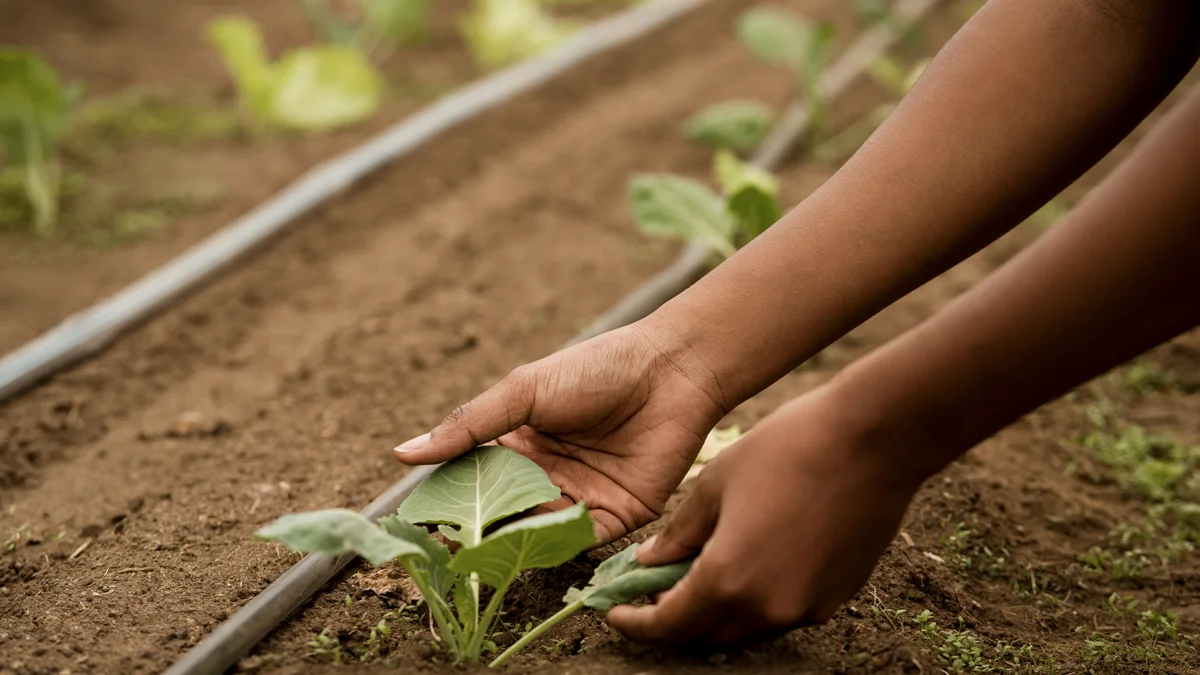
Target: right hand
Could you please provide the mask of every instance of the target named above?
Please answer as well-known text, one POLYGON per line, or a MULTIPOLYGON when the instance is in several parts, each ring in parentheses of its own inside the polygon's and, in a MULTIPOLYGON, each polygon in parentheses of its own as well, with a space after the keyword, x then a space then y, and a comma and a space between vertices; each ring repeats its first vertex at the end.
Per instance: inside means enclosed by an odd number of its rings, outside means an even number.
POLYGON ((399 460, 410 465, 444 462, 493 439, 537 462, 564 493, 563 500, 549 504, 552 509, 586 501, 596 528, 598 543, 608 543, 660 517, 671 494, 686 474, 707 435, 725 413, 711 373, 674 346, 670 333, 647 320, 600 336, 517 369, 483 394, 452 412, 435 430, 395 448, 399 460))

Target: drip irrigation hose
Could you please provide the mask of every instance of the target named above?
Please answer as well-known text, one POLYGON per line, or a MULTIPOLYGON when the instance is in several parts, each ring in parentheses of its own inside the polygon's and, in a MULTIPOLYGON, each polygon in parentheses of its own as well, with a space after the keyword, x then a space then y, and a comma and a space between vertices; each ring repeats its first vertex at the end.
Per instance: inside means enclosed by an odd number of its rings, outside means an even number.
POLYGON ((58 371, 106 348, 120 335, 211 279, 245 254, 285 229, 295 220, 388 163, 402 157, 450 129, 543 84, 588 59, 632 41, 701 6, 711 0, 654 0, 591 26, 546 55, 522 63, 468 85, 389 128, 348 153, 318 164, 275 196, 117 294, 63 320, 60 324, 0 360, 0 403, 58 371))
MULTIPOLYGON (((226 621, 167 671, 165 675, 214 675, 224 672, 350 562, 354 555, 309 554, 226 621)), ((707 245, 696 242, 688 245, 671 265, 639 287, 569 341, 565 348, 644 318, 704 275, 711 261, 712 251, 707 245)), ((824 100, 832 101, 857 79, 871 62, 894 44, 900 36, 899 26, 912 25, 942 0, 899 0, 892 11, 895 22, 873 28, 860 36, 825 74, 820 85, 824 100)), ((799 101, 793 102, 750 161, 765 169, 775 169, 783 162, 795 141, 807 130, 810 120, 807 107, 799 101)), ((371 503, 362 513, 372 520, 392 514, 407 495, 437 467, 423 466, 412 470, 371 503)))

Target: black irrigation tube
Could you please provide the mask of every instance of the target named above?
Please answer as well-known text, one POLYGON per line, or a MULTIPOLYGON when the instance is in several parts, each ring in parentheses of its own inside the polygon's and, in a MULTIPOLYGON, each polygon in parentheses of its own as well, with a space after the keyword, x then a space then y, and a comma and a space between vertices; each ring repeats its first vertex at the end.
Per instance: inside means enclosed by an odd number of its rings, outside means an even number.
MULTIPOLYGON (((350 153, 315 167, 271 200, 120 293, 70 318, 0 361, 0 402, 50 375, 105 348, 120 334, 199 286, 319 204, 347 189, 361 178, 459 124, 549 80, 590 57, 629 42, 710 1, 704 0, 657 0, 598 24, 544 57, 521 64, 465 88, 372 139, 350 153)), ((353 555, 310 554, 293 566, 169 668, 165 675, 216 675, 227 670, 351 561, 353 555)), ((712 254, 704 244, 689 244, 673 264, 634 291, 571 340, 569 346, 643 318, 705 274, 712 254)), ((894 22, 874 27, 859 37, 823 76, 820 89, 826 101, 838 97, 863 71, 867 65, 899 39, 898 25, 910 25, 931 10, 941 0, 899 0, 893 9, 894 22)), ((793 103, 750 161, 768 170, 780 166, 795 140, 808 128, 809 116, 805 106, 793 103)), ((361 512, 373 521, 390 513, 435 467, 419 467, 409 472, 361 512)))

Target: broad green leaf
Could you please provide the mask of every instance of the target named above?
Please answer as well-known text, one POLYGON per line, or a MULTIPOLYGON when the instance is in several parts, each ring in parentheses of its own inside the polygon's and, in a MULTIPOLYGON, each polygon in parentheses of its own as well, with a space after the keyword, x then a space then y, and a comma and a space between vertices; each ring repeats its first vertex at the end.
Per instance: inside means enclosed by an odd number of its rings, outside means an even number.
POLYGON ((285 56, 276 67, 276 77, 272 93, 269 119, 280 126, 301 130, 322 130, 352 124, 371 116, 380 106, 382 83, 377 72, 360 52, 347 47, 335 46, 318 46, 298 49, 285 56))
POLYGON ((425 552, 427 559, 414 558, 408 566, 410 573, 424 575, 428 587, 440 597, 445 597, 450 590, 455 580, 455 575, 450 571, 449 566, 451 557, 448 547, 434 539, 426 529, 393 516, 389 516, 379 519, 379 526, 389 535, 418 546, 425 552))
POLYGON ((365 16, 365 21, 370 30, 386 37, 397 44, 408 44, 425 36, 428 28, 431 5, 430 0, 359 0, 365 16))
POLYGON ((719 150, 714 157, 714 173, 727 199, 727 209, 741 226, 743 245, 752 240, 776 222, 781 217, 781 208, 778 201, 778 180, 774 175, 758 166, 742 161, 728 150, 719 150))
POLYGON ((803 18, 789 11, 770 7, 757 7, 742 13, 737 22, 737 34, 742 43, 758 58, 768 64, 798 70, 806 59, 813 30, 811 24, 803 18))
POLYGON ((654 236, 668 236, 702 241, 727 258, 736 251, 731 241, 737 222, 726 212, 724 200, 701 182, 692 179, 669 174, 635 174, 627 186, 627 197, 633 218, 643 233, 654 236))
POLYGON ((756 148, 768 134, 774 115, 769 105, 756 101, 733 100, 719 103, 704 108, 684 122, 683 131, 686 138, 710 147, 747 151, 756 148))
POLYGON ((350 552, 357 553, 374 565, 400 558, 428 561, 430 555, 418 545, 395 537, 387 533, 360 514, 346 509, 329 509, 304 513, 285 515, 255 533, 255 538, 278 541, 297 551, 309 553, 316 552, 339 554, 350 552))
POLYGON ((267 122, 270 114, 270 102, 275 84, 275 72, 268 60, 260 31, 256 23, 244 17, 222 17, 209 22, 206 32, 208 39, 218 51, 226 67, 232 75, 240 98, 256 117, 267 122))
POLYGON ((764 232, 780 218, 782 213, 778 200, 771 194, 754 185, 747 185, 730 196, 728 200, 728 208, 741 224, 744 237, 743 245, 751 241, 764 232))
POLYGON ((465 546, 476 546, 483 540, 484 529, 499 520, 558 498, 562 495, 537 464, 512 450, 499 446, 482 446, 441 466, 419 485, 401 505, 396 517, 414 523, 449 525, 457 528, 439 528, 444 534, 465 546))
POLYGON ((461 574, 477 573, 481 581, 495 588, 505 588, 522 570, 554 567, 568 561, 595 543, 594 529, 585 505, 580 503, 566 509, 522 519, 503 527, 488 536, 478 545, 458 552, 451 564, 451 569, 461 574))
POLYGON ((628 603, 641 596, 660 592, 670 589, 690 570, 692 560, 655 567, 646 567, 637 562, 635 555, 638 545, 633 544, 600 564, 586 587, 582 589, 570 588, 564 597, 564 603, 569 604, 581 601, 585 606, 601 611, 606 611, 615 605, 628 603))
POLYGON ((556 45, 568 37, 575 29, 574 25, 554 18, 543 9, 537 0, 474 0, 472 9, 461 21, 462 33, 476 62, 488 69, 498 68, 536 55, 556 45))

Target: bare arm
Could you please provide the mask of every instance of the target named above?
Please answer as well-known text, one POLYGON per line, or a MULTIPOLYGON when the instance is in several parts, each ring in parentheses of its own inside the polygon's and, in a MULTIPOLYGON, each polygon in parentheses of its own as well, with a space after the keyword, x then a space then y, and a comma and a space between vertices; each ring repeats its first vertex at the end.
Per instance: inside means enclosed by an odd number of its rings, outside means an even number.
POLYGON ((976 251, 1018 223, 1109 151, 1175 86, 1195 60, 1197 11, 1191 3, 1066 0, 991 0, 943 49, 892 117, 832 179, 757 240, 649 319, 681 364, 704 381, 724 410, 731 409, 886 305, 976 251))

